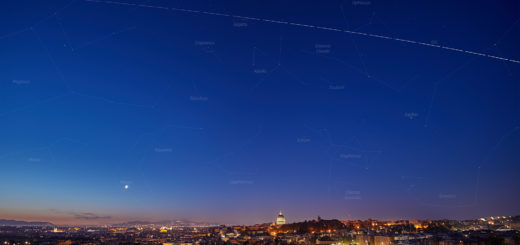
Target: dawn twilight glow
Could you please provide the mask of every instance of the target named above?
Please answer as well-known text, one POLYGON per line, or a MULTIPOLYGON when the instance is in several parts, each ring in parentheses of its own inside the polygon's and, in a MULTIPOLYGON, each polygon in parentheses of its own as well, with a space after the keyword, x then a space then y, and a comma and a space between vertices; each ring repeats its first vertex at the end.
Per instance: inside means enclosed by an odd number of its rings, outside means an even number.
MULTIPOLYGON (((110 225, 136 221, 156 222, 180 220, 200 224, 250 225, 272 223, 281 227, 308 220, 340 220, 475 220, 488 217, 506 217, 520 215, 520 177, 520 3, 516 1, 280 1, 264 1, 60 0, 44 1, 24 0, 1 2, 0 19, 0 220, 47 222, 57 225, 110 225), (281 215, 283 223, 276 224, 281 215)), ((507 225, 496 229, 515 229, 507 225)))

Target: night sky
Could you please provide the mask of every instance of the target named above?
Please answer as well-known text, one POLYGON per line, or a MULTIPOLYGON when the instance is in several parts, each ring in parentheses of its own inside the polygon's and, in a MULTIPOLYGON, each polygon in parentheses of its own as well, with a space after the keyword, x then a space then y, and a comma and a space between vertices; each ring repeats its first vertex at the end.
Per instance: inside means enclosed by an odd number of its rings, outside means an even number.
POLYGON ((398 1, 367 0, 351 1, 266 1, 172 0, 108 1, 59 0, 53 1, 2 1, 0 15, 0 218, 49 221, 59 224, 109 224, 131 220, 184 219, 209 222, 251 224, 273 221, 281 209, 289 222, 315 218, 362 219, 460 219, 520 214, 520 61, 520 3, 516 1, 398 1))

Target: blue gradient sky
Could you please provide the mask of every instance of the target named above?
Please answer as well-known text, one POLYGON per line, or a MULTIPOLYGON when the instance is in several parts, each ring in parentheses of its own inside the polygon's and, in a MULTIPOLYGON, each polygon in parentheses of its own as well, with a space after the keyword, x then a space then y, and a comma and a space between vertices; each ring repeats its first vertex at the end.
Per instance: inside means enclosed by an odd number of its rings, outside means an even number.
MULTIPOLYGON (((256 223, 272 221, 281 208, 290 222, 317 217, 348 219, 367 218, 473 218, 482 216, 519 214, 520 106, 520 64, 432 47, 338 32, 227 17, 107 3, 74 0, 70 1, 5 1, 0 11, 0 218, 52 221, 58 223, 111 223, 134 219, 184 218, 227 223, 256 223)), ((352 30, 436 44, 518 60, 520 56, 520 3, 511 1, 185 1, 142 0, 126 2, 174 8, 199 10, 352 30)))

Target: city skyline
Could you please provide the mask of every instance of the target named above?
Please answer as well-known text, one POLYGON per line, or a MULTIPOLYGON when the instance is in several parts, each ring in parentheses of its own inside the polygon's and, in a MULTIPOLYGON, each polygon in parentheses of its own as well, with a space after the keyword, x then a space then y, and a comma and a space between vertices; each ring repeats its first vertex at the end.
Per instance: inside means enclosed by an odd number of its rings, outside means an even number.
POLYGON ((5 1, 0 9, 0 136, 0 219, 51 222, 57 224, 114 224, 137 220, 154 221, 182 219, 199 222, 250 225, 275 221, 281 209, 288 223, 315 219, 364 220, 370 218, 384 220, 460 220, 520 214, 520 197, 517 193, 520 152, 520 3, 515 1, 429 2, 403 1, 251 1, 69 0, 37 1, 5 1))
MULTIPOLYGON (((238 226, 253 226, 264 225, 280 227, 287 224, 289 225, 312 221, 327 220, 338 220, 342 222, 374 222, 390 224, 399 224, 400 222, 423 223, 438 221, 456 221, 460 222, 465 221, 470 221, 491 222, 495 220, 510 219, 513 217, 520 217, 520 215, 494 216, 460 220, 450 219, 394 219, 379 219, 375 218, 359 219, 349 219, 327 218, 319 216, 313 218, 301 220, 287 220, 281 211, 271 220, 249 224, 244 224, 222 223, 202 221, 197 221, 182 219, 162 219, 148 220, 144 219, 134 220, 120 220, 119 222, 107 223, 84 223, 80 222, 72 223, 57 223, 41 220, 27 220, 5 219, 0 219, 0 226, 86 226, 91 226, 95 227, 100 226, 126 227, 141 226, 161 226, 198 227, 238 226)), ((82 219, 92 218, 95 215, 91 213, 76 213, 75 216, 83 216, 82 219)))

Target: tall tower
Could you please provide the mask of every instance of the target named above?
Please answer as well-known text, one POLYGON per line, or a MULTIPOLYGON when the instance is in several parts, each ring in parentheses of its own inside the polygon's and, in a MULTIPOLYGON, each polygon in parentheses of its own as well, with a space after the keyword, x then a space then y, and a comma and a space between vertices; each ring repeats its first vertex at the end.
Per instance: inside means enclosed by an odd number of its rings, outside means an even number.
POLYGON ((278 216, 277 215, 276 223, 277 225, 281 225, 286 224, 286 220, 283 214, 282 213, 281 209, 278 216))

